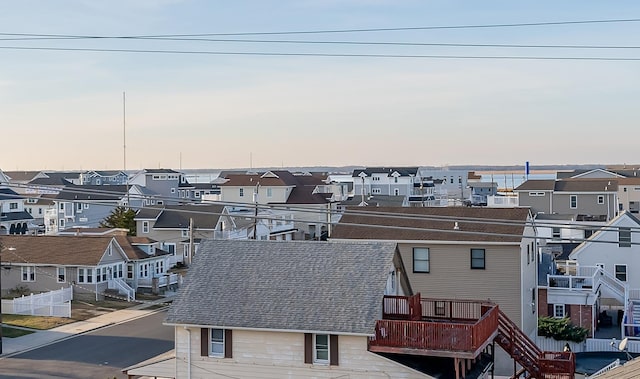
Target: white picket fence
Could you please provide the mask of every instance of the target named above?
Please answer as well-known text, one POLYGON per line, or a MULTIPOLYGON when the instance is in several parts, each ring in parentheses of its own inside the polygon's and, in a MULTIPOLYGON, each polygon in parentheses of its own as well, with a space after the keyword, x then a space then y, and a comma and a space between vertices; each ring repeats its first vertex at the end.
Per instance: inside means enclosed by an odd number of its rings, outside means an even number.
POLYGON ((71 301, 73 298, 73 291, 72 287, 62 288, 63 289, 37 294, 32 294, 28 296, 24 296, 10 300, 2 300, 1 307, 2 313, 9 314, 64 317, 71 317, 71 301))

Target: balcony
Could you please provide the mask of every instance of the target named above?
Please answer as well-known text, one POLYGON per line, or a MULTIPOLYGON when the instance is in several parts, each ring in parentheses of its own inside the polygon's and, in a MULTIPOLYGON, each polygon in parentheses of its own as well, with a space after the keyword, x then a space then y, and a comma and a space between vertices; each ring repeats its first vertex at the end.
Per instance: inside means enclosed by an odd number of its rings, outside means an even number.
POLYGON ((385 296, 383 300, 383 319, 376 322, 375 336, 369 338, 369 351, 375 352, 474 359, 493 341, 498 332, 498 308, 494 303, 460 300, 447 300, 422 298, 418 294, 413 296, 385 296))

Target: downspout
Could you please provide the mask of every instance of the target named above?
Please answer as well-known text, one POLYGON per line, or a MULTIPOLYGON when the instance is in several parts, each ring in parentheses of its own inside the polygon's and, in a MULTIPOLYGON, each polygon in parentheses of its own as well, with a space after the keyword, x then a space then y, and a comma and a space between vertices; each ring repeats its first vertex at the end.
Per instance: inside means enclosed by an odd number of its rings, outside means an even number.
MULTIPOLYGON (((187 354, 187 379, 191 379, 191 330, 187 327, 185 325, 184 329, 187 331, 188 335, 188 342, 187 347, 188 345, 187 354)), ((178 377, 177 372, 177 358, 176 361, 176 378, 178 377)))

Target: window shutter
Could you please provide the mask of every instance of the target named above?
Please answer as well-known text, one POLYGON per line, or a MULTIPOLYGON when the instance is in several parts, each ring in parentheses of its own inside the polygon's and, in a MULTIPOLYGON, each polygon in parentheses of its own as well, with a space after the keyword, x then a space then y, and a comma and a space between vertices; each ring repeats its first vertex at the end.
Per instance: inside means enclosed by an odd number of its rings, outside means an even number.
POLYGON ((553 304, 548 304, 548 316, 550 317, 554 317, 555 315, 554 311, 554 307, 553 304))
POLYGON ((305 363, 309 363, 309 364, 313 363, 313 338, 311 333, 305 333, 304 336, 304 349, 305 363))
POLYGON ((338 351, 338 336, 336 335, 330 335, 330 365, 335 366, 337 366, 339 362, 338 361, 339 352, 338 351))
POLYGON ((571 314, 570 309, 571 309, 571 305, 567 304, 565 304, 565 317, 570 318, 571 314))
POLYGON ((225 329, 225 334, 224 339, 225 337, 224 356, 226 358, 232 358, 232 344, 233 346, 232 339, 232 330, 228 329, 225 329))
POLYGON ((205 328, 201 328, 201 356, 208 356, 209 354, 209 329, 205 328))

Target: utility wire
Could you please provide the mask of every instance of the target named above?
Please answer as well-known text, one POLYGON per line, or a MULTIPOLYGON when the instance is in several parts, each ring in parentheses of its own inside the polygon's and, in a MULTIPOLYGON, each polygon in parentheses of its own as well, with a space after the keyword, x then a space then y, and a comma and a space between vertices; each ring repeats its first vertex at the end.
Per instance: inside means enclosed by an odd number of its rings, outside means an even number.
POLYGON ((398 58, 421 59, 455 59, 488 60, 505 60, 570 61, 640 61, 640 58, 631 57, 627 58, 623 57, 598 57, 576 56, 557 57, 549 56, 485 56, 463 55, 429 55, 407 54, 378 54, 336 53, 298 53, 276 52, 240 52, 218 51, 192 50, 166 50, 144 49, 116 49, 94 48, 37 47, 17 46, 0 46, 1 50, 48 51, 87 52, 108 52, 131 53, 169 54, 192 55, 218 55, 241 56, 273 56, 296 57, 337 57, 360 58, 398 58))
POLYGON ((341 40, 325 41, 303 40, 273 40, 251 39, 222 39, 200 38, 162 37, 130 37, 76 36, 74 37, 29 37, 7 38, 0 38, 0 41, 28 41, 33 40, 37 41, 46 40, 74 40, 99 39, 110 39, 152 41, 206 42, 256 43, 275 44, 301 44, 324 45, 352 45, 375 46, 408 46, 415 47, 419 46, 436 47, 479 47, 502 48, 539 48, 562 49, 640 49, 640 46, 630 45, 559 45, 537 44, 507 44, 475 43, 447 43, 425 42, 410 42, 392 41, 386 42, 376 41, 372 42, 368 41, 353 41, 341 40))

